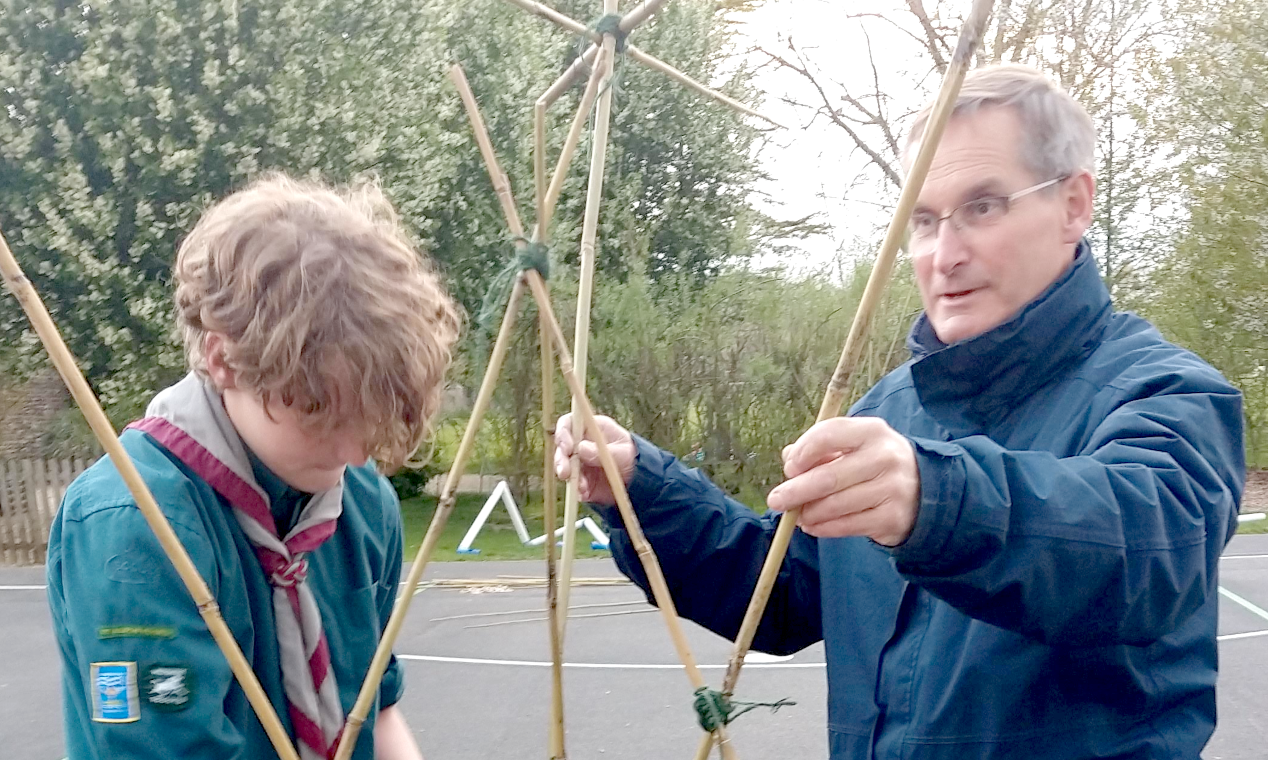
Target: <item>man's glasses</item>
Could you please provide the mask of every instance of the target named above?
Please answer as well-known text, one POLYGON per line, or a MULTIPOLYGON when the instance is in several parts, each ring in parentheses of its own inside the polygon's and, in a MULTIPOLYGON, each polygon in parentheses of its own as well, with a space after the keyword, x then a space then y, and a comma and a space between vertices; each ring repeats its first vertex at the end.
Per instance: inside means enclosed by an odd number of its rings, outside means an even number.
POLYGON ((1017 200, 1063 181, 1070 175, 1064 175, 1026 188, 1009 195, 987 196, 974 199, 960 205, 942 217, 929 212, 915 212, 908 224, 911 255, 920 256, 932 253, 941 223, 948 220, 957 231, 972 228, 987 227, 996 223, 1006 215, 1017 200))

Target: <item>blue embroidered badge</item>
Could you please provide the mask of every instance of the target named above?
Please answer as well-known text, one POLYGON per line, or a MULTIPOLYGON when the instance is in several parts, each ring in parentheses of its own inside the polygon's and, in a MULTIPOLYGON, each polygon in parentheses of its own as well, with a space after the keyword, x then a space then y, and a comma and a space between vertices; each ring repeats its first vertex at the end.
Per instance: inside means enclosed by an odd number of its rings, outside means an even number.
POLYGON ((97 722, 114 723, 136 722, 140 716, 136 662, 96 662, 91 664, 90 675, 93 703, 93 720, 97 722))

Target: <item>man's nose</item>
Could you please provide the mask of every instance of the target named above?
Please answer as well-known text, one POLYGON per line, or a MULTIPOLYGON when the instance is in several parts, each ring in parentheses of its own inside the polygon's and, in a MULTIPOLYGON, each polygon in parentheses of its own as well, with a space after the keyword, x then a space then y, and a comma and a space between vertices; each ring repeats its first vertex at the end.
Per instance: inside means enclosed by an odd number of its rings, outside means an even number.
POLYGON ((948 272, 968 259, 969 251, 962 230, 958 228, 951 219, 946 219, 939 226, 931 254, 932 262, 936 270, 943 272, 948 272))

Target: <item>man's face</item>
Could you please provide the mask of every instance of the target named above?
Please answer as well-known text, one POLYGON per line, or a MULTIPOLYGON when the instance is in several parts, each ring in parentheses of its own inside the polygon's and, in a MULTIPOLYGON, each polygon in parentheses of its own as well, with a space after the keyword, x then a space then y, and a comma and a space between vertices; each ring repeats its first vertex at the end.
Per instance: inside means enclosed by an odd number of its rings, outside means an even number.
MULTIPOLYGON (((935 237, 921 247, 913 247, 914 270, 927 316, 938 338, 947 344, 975 337, 1007 321, 1054 282, 1072 262, 1076 247, 1090 221, 1093 180, 1085 171, 1051 187, 1016 199, 1003 216, 985 225, 964 224, 959 230, 951 219, 940 222, 935 237)), ((1035 177, 1022 163, 1020 153, 1021 132, 1019 120, 1010 108, 988 108, 971 115, 953 118, 948 124, 917 203, 916 212, 942 217, 963 203, 989 196, 1007 196, 1054 177, 1035 177)), ((913 158, 919 145, 912 143, 907 154, 913 158)))

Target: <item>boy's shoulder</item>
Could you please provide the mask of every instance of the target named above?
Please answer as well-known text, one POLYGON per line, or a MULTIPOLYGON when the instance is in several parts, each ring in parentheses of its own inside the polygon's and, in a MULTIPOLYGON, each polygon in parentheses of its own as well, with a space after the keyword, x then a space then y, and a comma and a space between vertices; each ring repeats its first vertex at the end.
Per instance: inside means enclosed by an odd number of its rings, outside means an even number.
MULTIPOLYGON (((170 514, 168 507, 196 498, 197 487, 193 477, 173 460, 167 452, 147 435, 137 430, 126 430, 120 437, 120 441, 141 477, 159 504, 170 514)), ((136 501, 113 459, 108 455, 102 457, 71 483, 63 499, 61 520, 81 521, 101 511, 136 506, 136 501)))

